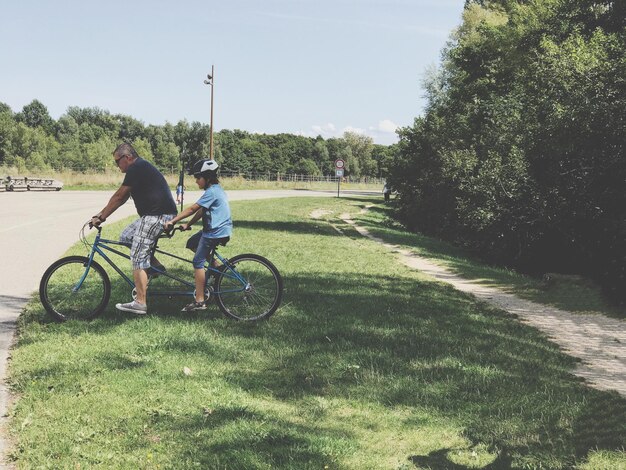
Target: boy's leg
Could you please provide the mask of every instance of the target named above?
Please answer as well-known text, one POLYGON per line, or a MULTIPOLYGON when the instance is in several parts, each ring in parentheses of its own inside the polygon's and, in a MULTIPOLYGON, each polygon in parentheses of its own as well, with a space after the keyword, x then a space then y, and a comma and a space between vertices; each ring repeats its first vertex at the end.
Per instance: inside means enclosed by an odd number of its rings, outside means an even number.
POLYGON ((186 312, 206 309, 205 301, 209 299, 205 299, 205 283, 206 279, 204 267, 207 255, 209 254, 210 246, 207 239, 202 236, 199 241, 193 261, 195 286, 195 301, 181 309, 186 312))
POLYGON ((205 287, 205 272, 204 268, 195 268, 194 271, 196 294, 195 298, 197 303, 205 303, 205 297, 204 293, 205 287))

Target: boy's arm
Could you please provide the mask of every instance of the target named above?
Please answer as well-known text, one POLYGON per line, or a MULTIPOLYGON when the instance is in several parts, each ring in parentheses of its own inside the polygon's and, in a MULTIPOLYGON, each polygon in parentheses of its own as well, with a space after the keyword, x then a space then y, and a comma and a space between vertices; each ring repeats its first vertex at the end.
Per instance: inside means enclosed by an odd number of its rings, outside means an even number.
POLYGON ((165 229, 168 230, 172 228, 174 224, 181 220, 186 218, 195 213, 202 207, 195 203, 193 205, 187 208, 180 213, 171 220, 167 222, 164 226, 165 229))
POLYGON ((186 223, 187 226, 191 226, 192 225, 198 220, 202 217, 202 208, 200 207, 195 213, 190 221, 186 223))

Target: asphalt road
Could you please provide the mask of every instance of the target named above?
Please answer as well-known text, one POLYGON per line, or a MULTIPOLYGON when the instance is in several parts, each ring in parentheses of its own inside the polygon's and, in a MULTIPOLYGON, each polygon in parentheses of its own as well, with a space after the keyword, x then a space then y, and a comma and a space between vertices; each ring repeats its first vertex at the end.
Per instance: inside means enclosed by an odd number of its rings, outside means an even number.
MULTIPOLYGON (((5 426, 9 395, 4 381, 10 346, 14 335, 17 318, 34 291, 38 290, 38 284, 45 269, 65 252, 70 246, 78 241, 78 234, 83 224, 103 207, 113 193, 112 191, 73 191, 47 192, 32 191, 28 192, 0 192, 0 428, 5 426)), ((240 190, 242 191, 226 191, 231 201, 286 197, 337 196, 335 191, 277 190, 240 190)), ((134 204, 130 200, 111 216, 108 223, 136 214, 134 204)), ((186 202, 196 201, 201 193, 197 191, 188 191, 185 195, 186 202)), ((4 456, 6 444, 0 431, 0 455, 4 456)), ((350 191, 341 194, 380 194, 368 192, 350 191)))

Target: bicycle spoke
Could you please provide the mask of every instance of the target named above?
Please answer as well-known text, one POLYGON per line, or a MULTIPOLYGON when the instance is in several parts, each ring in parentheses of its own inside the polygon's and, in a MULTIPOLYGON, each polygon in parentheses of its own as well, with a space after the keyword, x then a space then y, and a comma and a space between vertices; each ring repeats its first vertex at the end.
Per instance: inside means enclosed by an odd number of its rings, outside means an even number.
POLYGON ((218 304, 223 312, 230 317, 240 320, 256 320, 270 316, 279 306, 282 295, 282 280, 276 268, 265 258, 255 255, 240 255, 230 260, 231 269, 227 269, 217 280, 218 304))
POLYGON ((47 270, 42 279, 40 287, 40 296, 45 309, 58 320, 62 321, 70 319, 90 319, 100 313, 106 306, 110 292, 110 286, 108 278, 100 266, 93 264, 86 274, 86 258, 78 257, 68 257, 58 261, 47 270))

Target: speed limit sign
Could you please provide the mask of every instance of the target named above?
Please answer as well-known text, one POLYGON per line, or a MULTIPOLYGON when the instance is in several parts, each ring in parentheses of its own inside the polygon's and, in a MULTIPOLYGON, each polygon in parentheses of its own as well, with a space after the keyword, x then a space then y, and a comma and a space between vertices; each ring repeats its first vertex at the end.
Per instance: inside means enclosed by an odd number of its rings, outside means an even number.
POLYGON ((340 159, 337 159, 335 162, 335 168, 338 169, 342 169, 345 167, 345 163, 344 160, 340 159))

